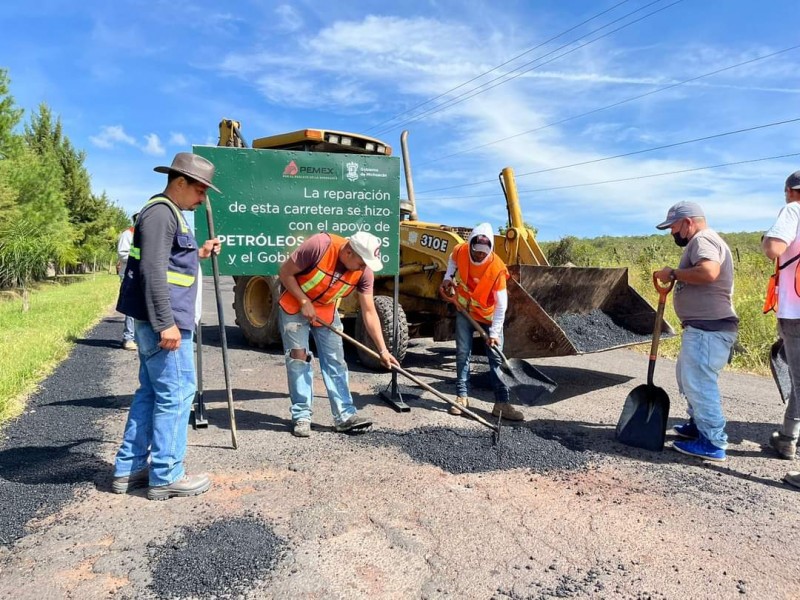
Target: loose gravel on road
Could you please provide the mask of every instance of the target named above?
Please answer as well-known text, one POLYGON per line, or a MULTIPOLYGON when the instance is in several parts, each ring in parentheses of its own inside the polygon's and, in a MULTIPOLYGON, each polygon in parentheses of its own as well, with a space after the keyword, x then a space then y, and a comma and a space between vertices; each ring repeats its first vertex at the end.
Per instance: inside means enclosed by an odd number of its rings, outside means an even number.
POLYGON ((266 579, 269 573, 277 564, 286 548, 285 542, 274 533, 271 526, 254 518, 246 517, 223 519, 212 523, 206 527, 183 528, 169 539, 165 544, 148 548, 153 555, 152 582, 149 587, 160 598, 197 598, 213 596, 220 599, 235 598, 245 591, 256 581, 266 579))
POLYGON ((71 500, 78 490, 87 487, 111 468, 99 456, 100 429, 94 423, 112 410, 125 409, 130 398, 105 394, 104 385, 110 370, 108 349, 119 345, 120 326, 118 322, 104 320, 76 345, 69 357, 62 363, 29 400, 25 412, 2 431, 3 440, 0 452, 0 521, 0 544, 10 544, 26 534, 26 523, 35 517, 41 518, 54 513, 71 500))
POLYGON ((584 469, 590 461, 598 459, 589 451, 567 446, 561 441, 545 439, 526 427, 504 426, 497 442, 491 430, 460 429, 437 427, 424 427, 404 432, 374 431, 370 436, 363 436, 365 442, 381 446, 396 446, 417 462, 432 464, 452 474, 485 472, 521 468, 525 468, 537 473, 545 473, 556 470, 571 470, 584 469))

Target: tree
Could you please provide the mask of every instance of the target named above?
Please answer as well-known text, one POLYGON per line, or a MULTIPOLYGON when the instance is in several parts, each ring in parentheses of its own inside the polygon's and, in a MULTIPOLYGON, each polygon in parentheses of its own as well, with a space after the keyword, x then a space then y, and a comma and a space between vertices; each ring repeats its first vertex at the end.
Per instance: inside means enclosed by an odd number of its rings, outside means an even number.
POLYGON ((0 231, 0 287, 15 287, 20 286, 22 290, 22 308, 24 313, 29 310, 29 286, 35 280, 43 277, 49 264, 55 253, 54 246, 51 239, 47 236, 33 223, 24 219, 7 223, 0 231))
POLYGON ((14 133, 14 129, 19 123, 22 117, 23 113, 22 109, 15 108, 15 102, 13 98, 9 93, 9 85, 10 81, 6 70, 0 68, 0 160, 12 158, 21 147, 21 141, 20 137, 14 133))

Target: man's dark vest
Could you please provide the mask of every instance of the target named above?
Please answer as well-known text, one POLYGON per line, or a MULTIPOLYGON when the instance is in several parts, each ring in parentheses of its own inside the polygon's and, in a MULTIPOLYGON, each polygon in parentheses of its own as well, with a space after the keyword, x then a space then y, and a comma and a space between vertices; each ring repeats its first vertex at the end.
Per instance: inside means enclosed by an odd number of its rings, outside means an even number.
MULTIPOLYGON (((191 330, 195 329, 195 304, 197 289, 196 276, 198 272, 198 248, 194 237, 187 225, 180 210, 166 196, 156 195, 150 199, 140 213, 144 213, 156 204, 165 204, 171 208, 178 225, 173 239, 166 276, 170 295, 170 303, 175 323, 179 329, 191 330)), ((149 321, 145 300, 144 287, 140 273, 141 247, 141 235, 138 227, 135 227, 127 265, 121 286, 116 309, 120 312, 139 320, 149 321)))

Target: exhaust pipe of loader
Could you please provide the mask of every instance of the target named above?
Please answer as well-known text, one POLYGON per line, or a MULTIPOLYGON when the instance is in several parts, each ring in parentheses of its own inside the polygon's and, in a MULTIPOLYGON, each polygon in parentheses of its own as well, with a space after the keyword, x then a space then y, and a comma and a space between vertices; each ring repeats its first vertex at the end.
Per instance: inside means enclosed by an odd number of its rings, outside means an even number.
POLYGON ((416 207, 414 188, 407 141, 408 135, 408 130, 404 130, 401 135, 401 149, 403 160, 404 173, 405 177, 408 197, 410 220, 414 221, 418 220, 418 215, 416 207))

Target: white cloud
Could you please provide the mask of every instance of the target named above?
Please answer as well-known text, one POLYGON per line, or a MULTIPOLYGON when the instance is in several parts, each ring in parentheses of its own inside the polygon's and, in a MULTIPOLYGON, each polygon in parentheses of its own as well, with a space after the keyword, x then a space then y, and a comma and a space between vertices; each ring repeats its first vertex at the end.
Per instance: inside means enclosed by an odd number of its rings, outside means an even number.
POLYGON ((170 132, 169 145, 178 146, 187 146, 188 144, 186 137, 182 133, 176 132, 170 132))
POLYGON ((120 125, 104 126, 101 130, 99 134, 89 137, 91 143, 100 148, 107 149, 112 149, 120 145, 134 147, 149 155, 157 156, 161 156, 165 154, 165 150, 158 135, 154 133, 147 134, 144 138, 144 143, 138 143, 134 137, 125 132, 124 127, 120 125))
POLYGON ((300 30, 304 24, 301 16, 297 10, 292 6, 287 4, 282 4, 275 9, 275 13, 278 17, 279 20, 278 25, 279 30, 287 32, 294 32, 300 30))
POLYGON ((125 133, 123 126, 119 125, 114 126, 107 126, 103 127, 98 135, 89 138, 92 143, 98 147, 106 149, 112 148, 119 143, 134 146, 136 146, 136 139, 125 133))
POLYGON ((145 136, 146 142, 145 146, 141 148, 146 154, 156 156, 162 156, 165 154, 165 150, 157 134, 152 133, 145 136))

